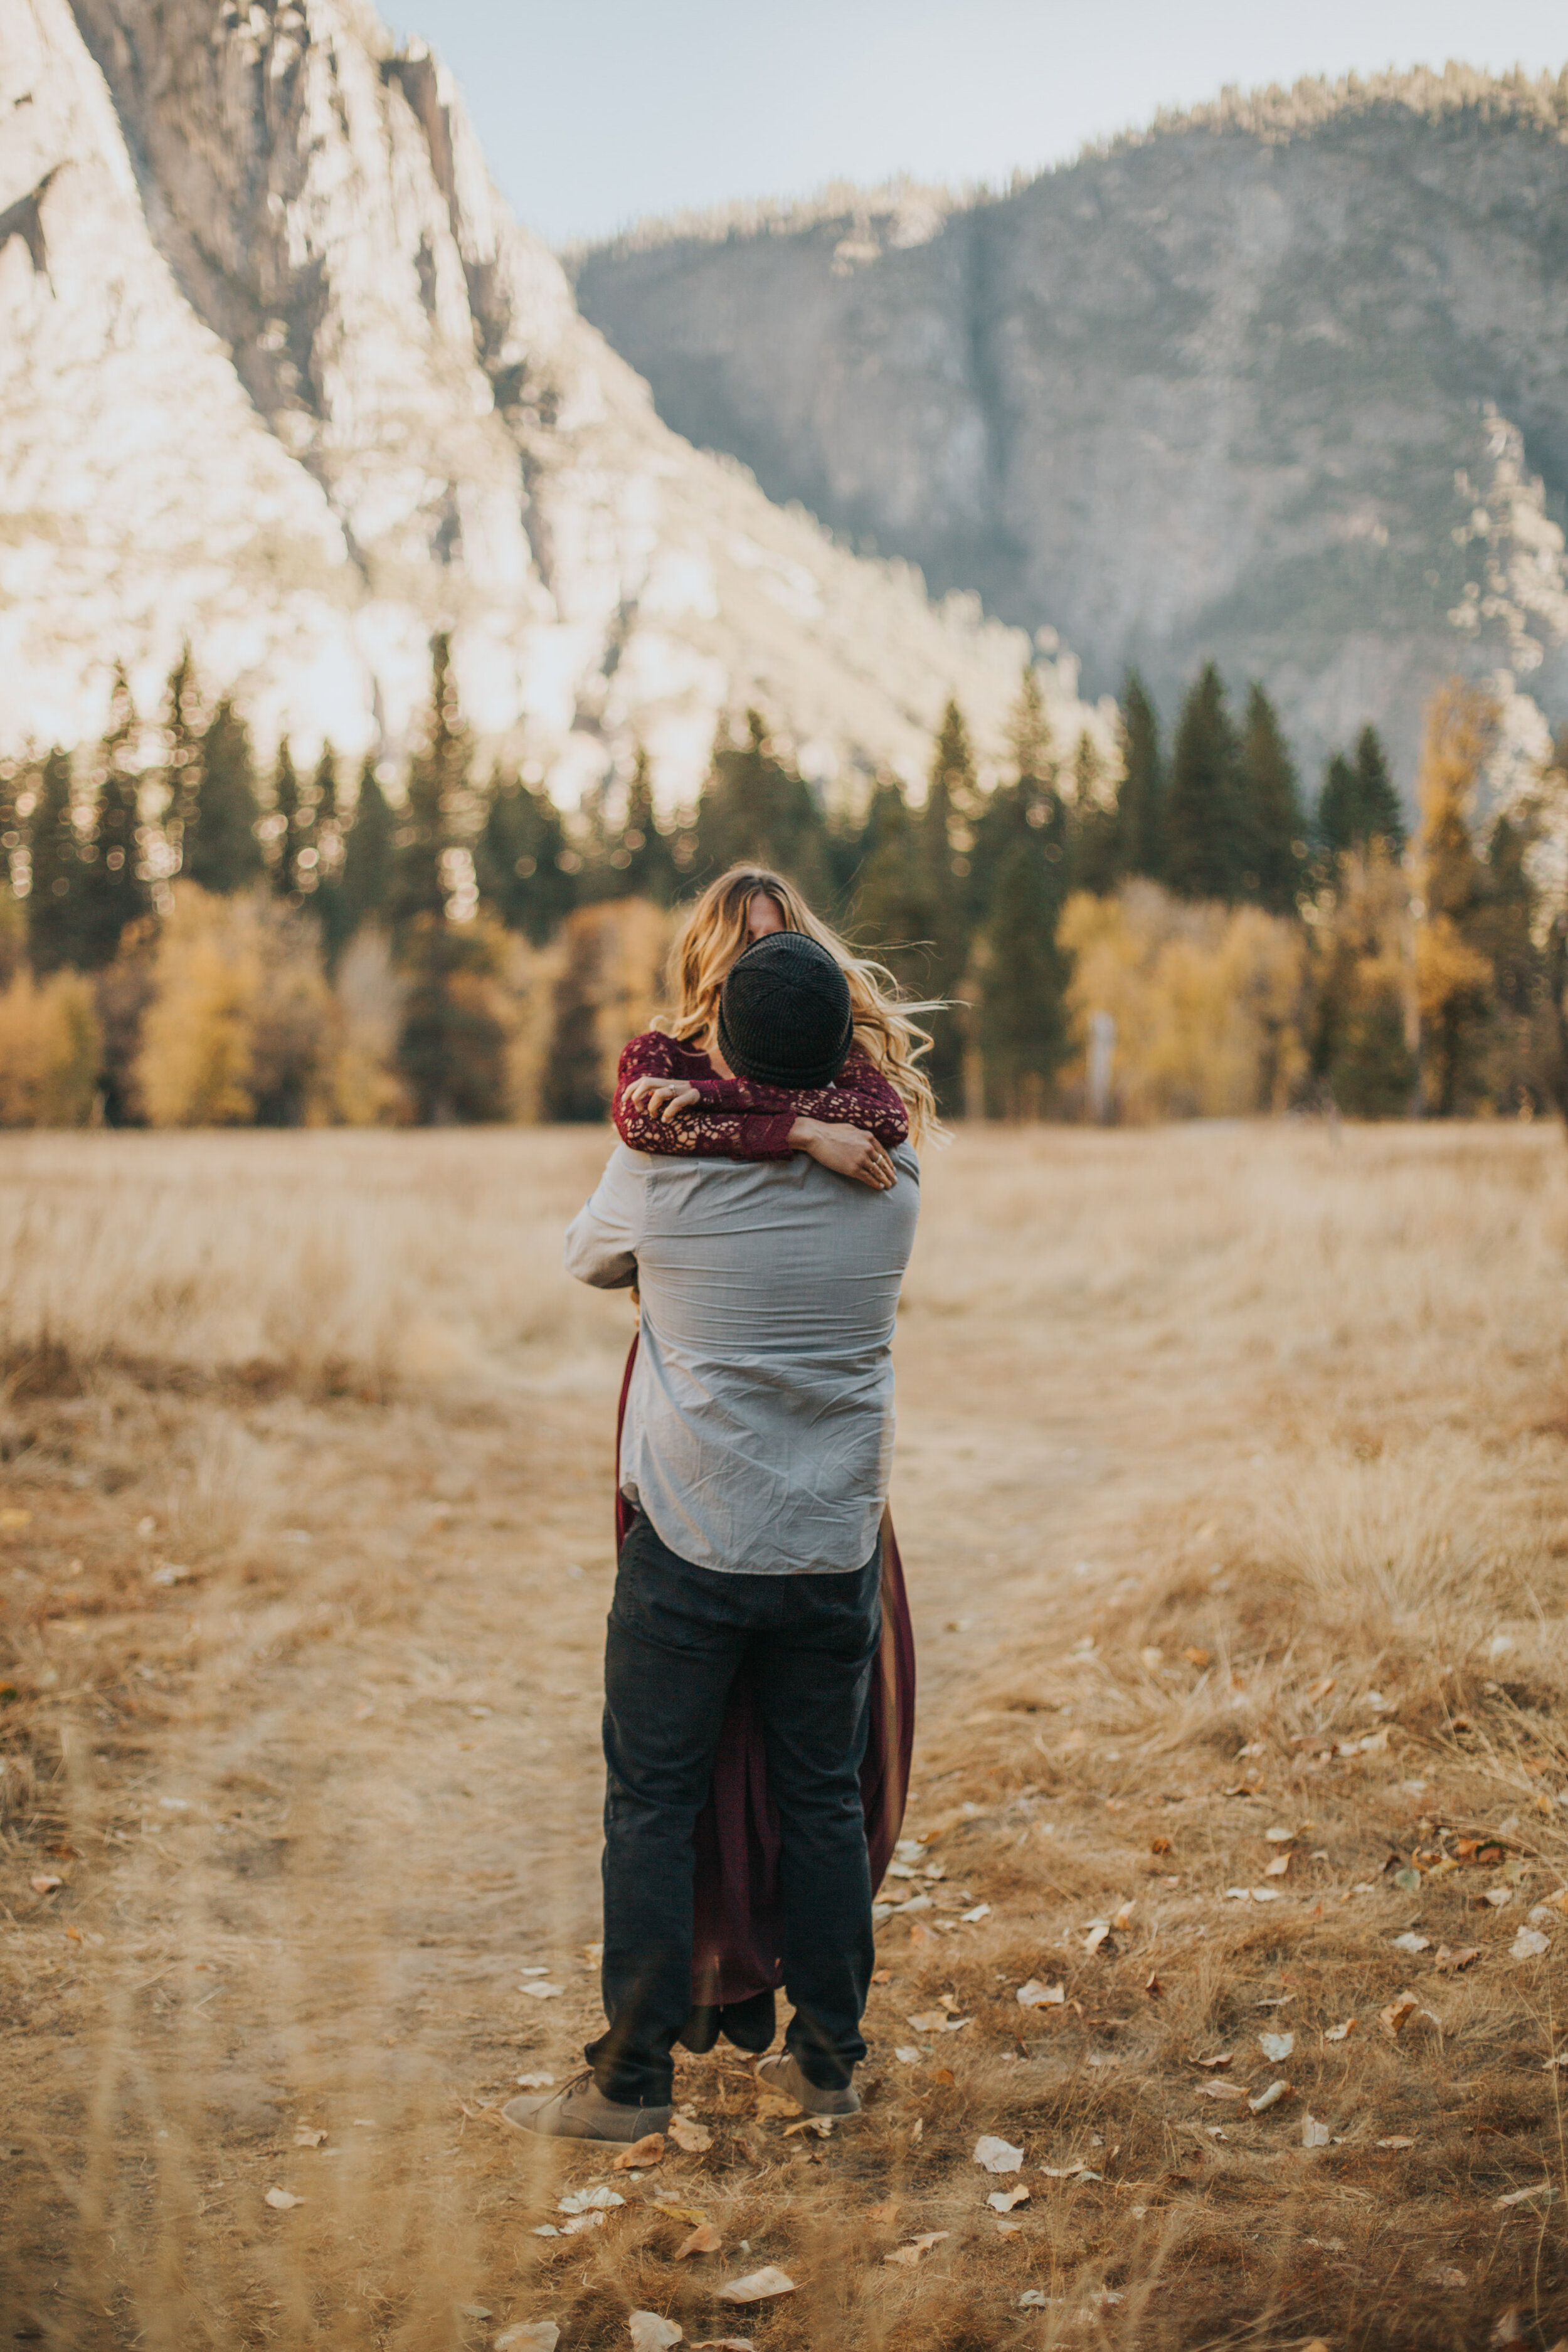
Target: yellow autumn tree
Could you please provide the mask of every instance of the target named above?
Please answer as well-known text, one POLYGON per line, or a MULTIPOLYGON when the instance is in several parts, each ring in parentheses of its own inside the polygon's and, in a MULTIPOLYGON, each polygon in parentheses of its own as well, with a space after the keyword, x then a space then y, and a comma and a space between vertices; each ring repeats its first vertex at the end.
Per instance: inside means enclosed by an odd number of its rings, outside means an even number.
POLYGON ((262 984, 261 959, 254 908, 248 900, 216 897, 185 882, 177 887, 175 906, 163 923, 154 959, 154 994, 144 1018, 137 1076, 149 1121, 159 1128, 247 1124, 257 1108, 251 1087, 254 1014, 262 984))
POLYGON ((24 965, 0 994, 0 1128, 58 1128, 85 1126, 91 1118, 102 1059, 102 1037, 91 981, 79 972, 60 971, 40 982, 24 965))
POLYGON ((1286 1108, 1307 1067, 1301 1032, 1304 950, 1299 927, 1256 908, 1177 901, 1153 883, 1135 879, 1110 898, 1076 893, 1064 909, 1058 937, 1074 960, 1068 1000, 1081 1048, 1095 1013, 1110 1013, 1114 1026, 1113 1091, 1120 1116, 1129 1120, 1241 1115, 1286 1108))

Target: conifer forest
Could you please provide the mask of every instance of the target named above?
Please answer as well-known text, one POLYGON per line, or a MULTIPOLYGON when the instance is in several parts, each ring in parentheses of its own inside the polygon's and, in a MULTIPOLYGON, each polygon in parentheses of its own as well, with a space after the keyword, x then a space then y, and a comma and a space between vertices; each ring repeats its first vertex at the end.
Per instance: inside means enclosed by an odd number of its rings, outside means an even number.
POLYGON ((353 775, 333 755, 258 757, 243 709, 205 694, 187 648, 155 711, 137 712, 121 672, 101 742, 0 762, 0 1124, 158 1126, 595 1121, 605 1114, 620 1042, 656 1013, 675 909, 735 860, 779 869, 928 1011, 932 1079, 947 1116, 1130 1121, 1302 1109, 1366 1118, 1543 1113, 1568 1108, 1568 896, 1558 850, 1568 798, 1568 744, 1559 744, 1528 791, 1485 813, 1498 714, 1484 690, 1453 681, 1429 705, 1412 820, 1373 723, 1304 777, 1263 685, 1235 689, 1207 663, 1170 713, 1130 674, 1120 699, 1119 766, 1110 768, 1089 737, 1056 741, 1034 669, 1024 668, 1005 743, 981 745, 951 699, 932 737, 922 789, 884 772, 850 795, 824 793, 754 708, 721 729, 695 804, 665 812, 647 755, 567 813, 537 766, 482 765, 437 637, 428 713, 406 773, 367 759, 353 775))

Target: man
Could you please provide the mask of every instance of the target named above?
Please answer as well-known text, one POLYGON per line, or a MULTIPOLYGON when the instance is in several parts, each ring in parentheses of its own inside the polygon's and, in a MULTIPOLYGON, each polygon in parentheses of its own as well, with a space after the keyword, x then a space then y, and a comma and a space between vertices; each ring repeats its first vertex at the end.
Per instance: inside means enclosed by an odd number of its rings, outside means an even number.
MULTIPOLYGON (((816 2116, 854 2114, 862 2013, 874 1959, 871 1891, 858 1780, 881 1618, 879 1529, 891 1466, 893 1319, 918 1219, 918 1160, 900 1145, 887 1190, 847 1182, 805 1155, 759 1162, 654 1158, 618 1148, 567 1237, 567 1268, 596 1287, 639 1286, 641 1334, 624 1426, 618 1476, 638 1516, 621 1549, 606 1641, 604 1992, 608 2031, 586 2050, 590 2071, 551 2098, 510 2102, 508 2120, 544 2135, 627 2142, 668 2125, 674 2043, 692 2002, 693 1826, 707 1794, 731 1680, 743 1664, 753 1677, 780 1823, 784 1984, 794 2011, 783 2056, 762 2061, 758 2074, 816 2116)), ((826 1025, 841 1064, 851 1036, 848 993, 834 959, 802 932, 779 932, 746 950, 724 984, 731 1037, 768 1009, 758 1056, 772 1068, 820 1066, 826 1025)))

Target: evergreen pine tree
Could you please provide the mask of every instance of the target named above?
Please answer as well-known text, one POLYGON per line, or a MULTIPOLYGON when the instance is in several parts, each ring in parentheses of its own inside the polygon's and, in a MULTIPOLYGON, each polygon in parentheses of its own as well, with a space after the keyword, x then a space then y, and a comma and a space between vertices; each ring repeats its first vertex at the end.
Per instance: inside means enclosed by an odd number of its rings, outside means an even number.
POLYGON ((444 916, 448 893, 443 864, 467 784, 471 749, 459 710, 447 635, 438 634, 432 642, 432 687, 426 740, 410 768, 406 801, 396 832, 391 914, 395 936, 403 936, 421 915, 444 916))
POLYGON ((547 942, 576 902, 575 877, 560 863, 567 849, 563 818, 546 791, 533 789, 520 779, 505 780, 498 769, 490 782, 483 824, 475 850, 476 875, 482 900, 509 929, 521 932, 537 946, 547 942))
POLYGON ((117 664, 112 686, 110 725, 101 747, 101 777, 93 803, 90 830, 82 849, 86 870, 80 883, 81 912, 78 953, 85 969, 98 969, 113 961, 124 929, 148 909, 150 899, 141 813, 141 777, 134 761, 139 726, 123 667, 117 664))
POLYGON ((300 856, 306 845, 309 819, 289 740, 286 736, 279 742, 272 784, 272 805, 269 823, 272 843, 271 877, 274 894, 297 907, 301 898, 300 856))
POLYGON ((1057 938, 1062 898, 1063 866, 1048 859, 1047 826, 1034 824, 1015 786, 1008 796, 1020 821, 1014 824, 1012 841, 1002 859, 983 940, 984 963, 977 1023, 986 1112, 992 1116, 1039 1118, 1046 1108, 1050 1085, 1067 1048, 1066 991, 1070 970, 1057 938))
POLYGON ((736 863, 754 864, 783 873, 814 903, 824 903, 830 887, 826 825, 817 799, 803 777, 775 751, 761 712, 747 709, 745 740, 737 745, 722 722, 716 737, 710 772, 699 802, 696 827, 697 863, 703 871, 715 874, 736 863))
POLYGON ((1422 1024, 1422 1086, 1426 1107, 1439 1116, 1451 1116, 1464 1107, 1480 1033, 1492 1007, 1495 975, 1476 934, 1486 897, 1485 873, 1471 834, 1468 816, 1481 772, 1495 740, 1497 708, 1487 694, 1454 679, 1439 689, 1428 709, 1417 788, 1421 812, 1417 880, 1423 907, 1415 935, 1415 982, 1422 1024))
POLYGON ((887 776, 873 790, 860 839, 862 856, 854 884, 853 908, 855 932, 869 954, 888 965, 907 994, 919 1000, 932 993, 935 915, 920 826, 898 779, 887 776))
POLYGON ((265 860, 257 829, 260 814, 255 787, 253 761, 247 729, 228 698, 219 701, 201 739, 197 780, 194 794, 186 794, 181 872, 209 894, 226 896, 247 889, 265 872, 265 860))
POLYGON ((1112 894, 1124 874, 1121 853, 1121 828, 1116 805, 1106 802, 1101 790, 1101 762, 1092 738, 1086 729, 1079 733, 1074 757, 1073 793, 1068 828, 1071 886, 1099 897, 1112 894))
POLYGON ((957 1002, 963 992, 973 929, 971 855, 974 824, 981 813, 974 762, 966 724, 955 699, 948 700, 935 740, 920 826, 924 883, 931 908, 932 947, 929 985, 931 995, 948 1002, 949 1009, 929 1016, 933 1045, 927 1066, 940 1107, 952 1112, 962 1108, 963 1060, 967 1033, 966 1008, 957 1002))
POLYGON ((1335 752, 1327 762, 1317 804, 1315 830, 1331 875, 1335 859, 1353 849, 1365 837, 1360 824, 1360 787, 1354 769, 1342 753, 1335 752))
POLYGON ((395 822, 370 756, 363 763, 356 799, 346 835, 333 914, 334 937, 338 951, 364 922, 387 920, 393 886, 395 822))
POLYGON ((301 888, 310 893, 319 892, 341 872, 342 843, 336 755, 330 740, 324 742, 312 777, 307 810, 309 837, 298 858, 301 888))
POLYGON ((1239 750, 1238 782, 1244 833, 1243 896, 1271 912, 1283 915, 1295 914, 1305 878, 1304 822, 1296 772, 1272 703, 1262 686, 1255 681, 1250 689, 1239 750))
POLYGON ((1171 889, 1181 898, 1234 902, 1240 894, 1244 848, 1237 781, 1237 746, 1217 667, 1207 662, 1184 700, 1165 804, 1165 878, 1171 889))
POLYGON ((30 887, 26 906, 27 953, 32 969, 38 978, 78 963, 80 958, 85 866, 79 854, 79 839, 73 819, 73 780, 70 756, 58 746, 49 751, 39 773, 35 803, 29 820, 30 887))
POLYGON ((199 723, 200 697, 190 644, 186 641, 169 677, 161 728, 163 794, 163 825, 175 866, 182 861, 184 838, 201 774, 202 738, 199 723))
POLYGON ((636 748, 633 772, 626 788, 625 817, 618 847, 625 854, 624 886, 627 894, 647 898, 658 904, 668 905, 675 892, 676 871, 670 841, 657 823, 651 764, 646 748, 639 743, 636 748))
POLYGON ((1373 725, 1365 724, 1357 741, 1354 766, 1361 838, 1382 840, 1396 858, 1405 845, 1406 830, 1402 808, 1382 741, 1373 725))
POLYGON ((1163 864, 1163 782, 1157 713, 1136 669, 1129 671, 1123 688, 1121 728, 1123 771, 1117 801, 1119 865, 1122 873, 1160 878, 1163 864))

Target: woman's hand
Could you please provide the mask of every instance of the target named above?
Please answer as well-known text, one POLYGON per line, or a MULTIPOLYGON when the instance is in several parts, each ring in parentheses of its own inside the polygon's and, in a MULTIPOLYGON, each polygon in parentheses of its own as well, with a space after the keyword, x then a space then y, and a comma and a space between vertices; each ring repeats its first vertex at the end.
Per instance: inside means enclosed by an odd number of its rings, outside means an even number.
POLYGON ((889 1189, 898 1180, 889 1154, 873 1135, 852 1125, 823 1122, 810 1118, 797 1118, 790 1130, 789 1140, 793 1148, 805 1152, 826 1168, 877 1190, 889 1189))
POLYGON ((647 1110, 649 1116, 666 1122, 681 1111, 700 1103, 700 1097, 695 1086, 681 1078, 644 1076, 633 1081, 626 1090, 625 1099, 629 1104, 647 1110))

